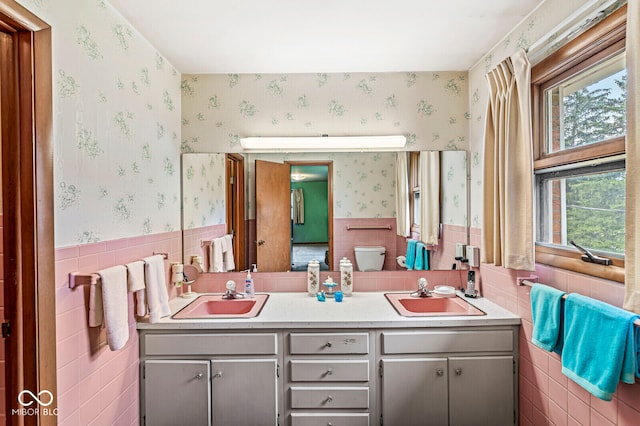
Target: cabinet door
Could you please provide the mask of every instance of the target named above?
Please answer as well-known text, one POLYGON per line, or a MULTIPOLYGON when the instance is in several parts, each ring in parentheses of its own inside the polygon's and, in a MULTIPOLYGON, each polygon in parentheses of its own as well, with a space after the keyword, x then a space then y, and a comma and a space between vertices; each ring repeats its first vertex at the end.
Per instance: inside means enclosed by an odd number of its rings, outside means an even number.
POLYGON ((166 360, 149 360, 144 363, 143 385, 144 393, 144 419, 143 424, 155 426, 172 426, 180 424, 199 425, 210 425, 210 373, 208 361, 166 360))
POLYGON ((455 426, 475 426, 484 425, 497 426, 514 424, 514 387, 513 356, 489 356, 485 357, 449 357, 450 425, 455 426))
POLYGON ((277 359, 244 359, 242 360, 212 360, 212 405, 213 425, 218 426, 235 426, 276 425, 278 413, 277 406, 277 359))
POLYGON ((434 425, 448 425, 447 398, 447 360, 442 358, 422 358, 420 359, 382 359, 382 420, 385 425, 422 426, 429 424, 434 425))

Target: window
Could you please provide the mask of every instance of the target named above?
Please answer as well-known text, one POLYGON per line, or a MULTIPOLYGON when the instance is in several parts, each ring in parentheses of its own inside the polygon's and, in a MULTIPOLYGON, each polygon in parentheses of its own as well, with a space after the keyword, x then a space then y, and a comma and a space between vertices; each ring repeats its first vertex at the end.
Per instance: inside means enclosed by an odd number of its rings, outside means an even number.
POLYGON ((625 191, 626 75, 624 45, 626 14, 626 5, 607 18, 572 41, 532 69, 532 102, 534 138, 534 168, 536 187, 536 211, 538 228, 536 234, 536 258, 537 262, 624 282, 625 191), (603 266, 598 258, 608 259, 610 266, 603 266))

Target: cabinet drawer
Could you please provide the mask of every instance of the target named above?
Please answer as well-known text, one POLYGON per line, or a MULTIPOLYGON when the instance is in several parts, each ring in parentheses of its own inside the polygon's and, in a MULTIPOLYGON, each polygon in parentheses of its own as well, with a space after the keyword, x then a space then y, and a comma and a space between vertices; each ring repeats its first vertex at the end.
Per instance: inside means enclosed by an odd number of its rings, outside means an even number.
POLYGON ((369 347, 369 337, 368 333, 290 333, 290 354, 367 354, 369 347))
POLYGON ((291 395, 291 409, 299 408, 334 409, 342 408, 361 409, 365 409, 369 408, 369 391, 368 387, 296 387, 292 386, 290 389, 291 395))
POLYGON ((325 426, 329 425, 336 426, 369 426, 369 413, 292 413, 290 417, 291 419, 290 426, 325 426))
POLYGON ((144 340, 146 355, 275 355, 277 351, 277 337, 276 333, 244 334, 146 334, 144 340))
POLYGON ((317 381, 338 382, 369 381, 369 360, 290 360, 291 381, 297 382, 302 381, 317 381))
POLYGON ((492 330, 488 331, 460 331, 454 332, 446 331, 412 332, 382 332, 382 354, 406 354, 429 353, 458 352, 513 351, 513 334, 512 330, 492 330))

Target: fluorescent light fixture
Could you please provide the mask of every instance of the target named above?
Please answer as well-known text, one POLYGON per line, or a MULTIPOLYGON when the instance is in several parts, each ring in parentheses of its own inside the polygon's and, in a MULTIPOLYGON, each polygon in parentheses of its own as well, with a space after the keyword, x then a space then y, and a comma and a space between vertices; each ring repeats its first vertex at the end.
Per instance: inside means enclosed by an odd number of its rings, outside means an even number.
POLYGON ((264 152, 273 151, 283 151, 287 152, 304 151, 373 151, 398 150, 404 147, 406 143, 406 137, 403 135, 392 135, 388 136, 329 136, 307 137, 248 137, 240 139, 240 144, 244 151, 264 152))

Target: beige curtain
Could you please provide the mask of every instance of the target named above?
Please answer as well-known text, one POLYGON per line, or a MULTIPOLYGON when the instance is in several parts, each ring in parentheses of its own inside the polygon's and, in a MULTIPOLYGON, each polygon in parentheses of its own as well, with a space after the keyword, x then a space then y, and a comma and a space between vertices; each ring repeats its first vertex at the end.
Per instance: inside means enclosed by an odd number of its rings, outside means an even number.
POLYGON ((409 152, 402 151, 397 153, 396 164, 396 231, 398 236, 406 237, 410 235, 410 223, 409 200, 410 194, 408 168, 408 160, 409 152))
POLYGON ((484 148, 484 199, 482 244, 481 254, 483 262, 490 263, 507 268, 533 271, 535 266, 534 252, 533 171, 531 130, 530 93, 530 65, 524 50, 520 50, 502 62, 485 76, 489 85, 490 97, 487 109, 484 148))
POLYGON ((626 146, 626 224, 625 259, 625 290, 624 309, 640 313, 640 254, 640 170, 638 166, 640 159, 640 98, 637 93, 640 82, 640 0, 629 0, 627 8, 626 51, 627 83, 627 123, 626 146))
POLYGON ((419 165, 420 197, 420 238, 423 243, 430 245, 437 245, 439 237, 440 214, 440 153, 437 151, 420 151, 419 165))

